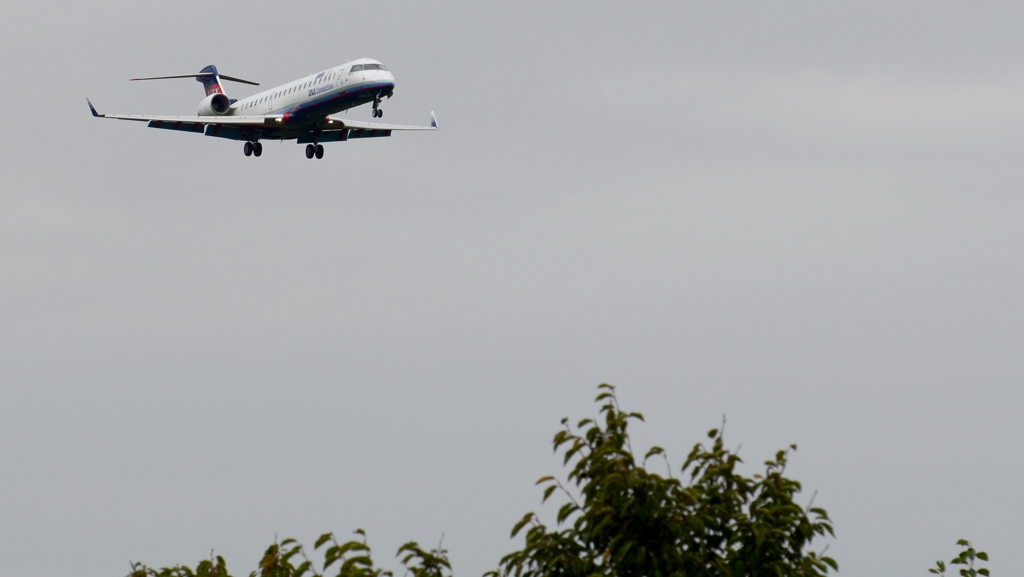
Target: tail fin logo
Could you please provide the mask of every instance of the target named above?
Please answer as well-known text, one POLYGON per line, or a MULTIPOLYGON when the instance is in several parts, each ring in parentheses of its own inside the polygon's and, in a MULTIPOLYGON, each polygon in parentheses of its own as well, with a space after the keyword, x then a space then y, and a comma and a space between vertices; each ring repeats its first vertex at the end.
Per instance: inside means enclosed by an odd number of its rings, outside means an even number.
POLYGON ((224 95, 224 91, 221 85, 216 66, 214 65, 208 65, 199 72, 204 73, 210 73, 209 76, 198 77, 197 80, 203 84, 207 96, 219 93, 224 95))

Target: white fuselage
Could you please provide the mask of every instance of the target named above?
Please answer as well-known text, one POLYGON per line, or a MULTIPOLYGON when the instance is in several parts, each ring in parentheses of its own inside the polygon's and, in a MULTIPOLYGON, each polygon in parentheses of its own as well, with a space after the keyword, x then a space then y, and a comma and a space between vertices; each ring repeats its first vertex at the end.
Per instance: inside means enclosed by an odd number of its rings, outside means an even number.
POLYGON ((395 84, 394 76, 379 61, 363 58, 324 71, 241 99, 233 103, 227 115, 234 116, 248 116, 274 114, 282 114, 290 117, 317 116, 321 117, 357 106, 391 94, 395 84))

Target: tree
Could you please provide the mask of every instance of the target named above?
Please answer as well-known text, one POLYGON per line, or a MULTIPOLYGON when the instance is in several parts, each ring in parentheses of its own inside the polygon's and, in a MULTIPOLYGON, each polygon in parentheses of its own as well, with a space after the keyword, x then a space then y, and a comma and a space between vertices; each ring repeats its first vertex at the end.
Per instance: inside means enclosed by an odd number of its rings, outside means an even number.
MULTIPOLYGON (((690 451, 676 477, 662 447, 651 447, 640 460, 633 451, 628 430, 631 421, 644 419, 640 413, 622 411, 612 385, 599 386, 600 418, 580 420, 574 428, 566 418, 552 440, 555 453, 561 452, 568 471, 564 482, 553 476, 542 477, 536 484, 544 486, 542 504, 559 492, 567 501, 557 509, 554 528, 548 528, 534 512, 527 513, 511 530, 514 538, 525 529, 523 548, 506 555, 488 577, 822 577, 839 568, 835 560, 809 548, 815 539, 835 534, 825 509, 795 502, 802 485, 784 474, 793 445, 765 461, 763 472, 747 477, 737 471, 743 460, 724 445, 724 426, 707 432, 710 446, 698 442, 690 451), (667 465, 666 477, 648 469, 647 462, 658 457, 667 465)), ((392 572, 376 567, 364 531, 357 530, 358 538, 340 544, 330 532, 317 539, 313 550, 323 553, 323 560, 315 564, 293 538, 271 545, 250 577, 393 577, 392 572)), ((452 577, 447 552, 440 546, 429 551, 410 541, 396 552, 408 577, 452 577)), ((129 577, 230 577, 223 557, 198 562, 194 569, 184 566, 156 569, 133 563, 129 577)), ((988 569, 974 567, 975 560, 988 561, 988 556, 961 539, 963 550, 950 564, 963 566, 961 577, 989 576, 988 569)), ((945 577, 946 566, 941 560, 931 572, 945 577)))
MULTIPOLYGON (((363 530, 355 531, 361 538, 339 544, 332 533, 322 534, 316 542, 314 549, 319 550, 323 547, 324 557, 319 570, 314 562, 307 557, 304 548, 293 539, 286 539, 279 544, 275 542, 267 549, 256 570, 250 573, 250 577, 325 577, 332 565, 336 565, 336 577, 393 577, 392 572, 375 567, 363 530)), ((427 552, 414 542, 408 542, 399 548, 397 554, 409 577, 451 577, 451 569, 446 550, 440 547, 427 552)), ((132 563, 132 570, 128 577, 230 577, 224 559, 220 556, 198 562, 195 569, 183 566, 155 569, 136 563, 132 563)))
POLYGON ((696 444, 681 467, 681 480, 670 473, 665 477, 646 469, 649 458, 666 455, 661 447, 652 447, 640 461, 633 453, 628 432, 630 420, 644 420, 641 414, 621 411, 612 386, 602 384, 596 401, 601 404, 602 421, 583 419, 574 430, 565 419, 553 442, 555 452, 562 451, 565 465, 570 468, 565 484, 551 476, 540 478, 545 502, 558 490, 568 499, 556 514, 557 529, 548 529, 532 511, 513 527, 513 537, 527 527, 524 548, 505 556, 490 577, 553 577, 613 576, 624 577, 695 576, 819 576, 839 567, 832 558, 808 550, 814 538, 834 533, 825 509, 796 504, 794 498, 801 489, 800 483, 784 476, 790 449, 777 452, 774 459, 766 460, 764 472, 747 478, 736 471, 742 461, 736 453, 725 448, 722 428, 709 431, 710 447, 696 444))
MULTIPOLYGON (((981 551, 976 551, 971 543, 967 540, 961 539, 956 543, 964 549, 959 555, 950 561, 950 565, 963 565, 959 572, 962 577, 976 577, 980 575, 987 577, 990 575, 988 568, 980 568, 975 569, 975 560, 988 561, 988 553, 981 551)), ((936 567, 929 569, 930 573, 936 574, 944 577, 946 574, 946 566, 944 562, 940 561, 936 561, 936 567)))

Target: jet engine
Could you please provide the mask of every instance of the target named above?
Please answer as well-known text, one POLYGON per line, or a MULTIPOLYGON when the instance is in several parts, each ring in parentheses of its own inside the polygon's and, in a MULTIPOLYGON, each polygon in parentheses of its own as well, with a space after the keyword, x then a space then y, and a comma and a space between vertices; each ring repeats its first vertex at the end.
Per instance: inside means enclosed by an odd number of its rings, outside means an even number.
POLYGON ((231 103, 228 97, 222 93, 214 93, 204 99, 200 104, 198 114, 200 116, 215 116, 224 115, 229 111, 231 103))

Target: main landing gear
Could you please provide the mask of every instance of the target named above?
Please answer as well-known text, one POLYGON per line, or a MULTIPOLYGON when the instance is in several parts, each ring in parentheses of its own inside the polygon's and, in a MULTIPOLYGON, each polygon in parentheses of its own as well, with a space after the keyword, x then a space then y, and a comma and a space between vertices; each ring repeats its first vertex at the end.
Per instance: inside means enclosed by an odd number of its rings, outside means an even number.
POLYGON ((262 144, 257 141, 255 142, 245 142, 243 150, 246 157, 253 155, 257 157, 261 156, 262 152, 262 144))
POLYGON ((307 159, 312 159, 315 155, 317 159, 322 159, 324 155, 324 147, 320 144, 307 144, 305 152, 307 159))

